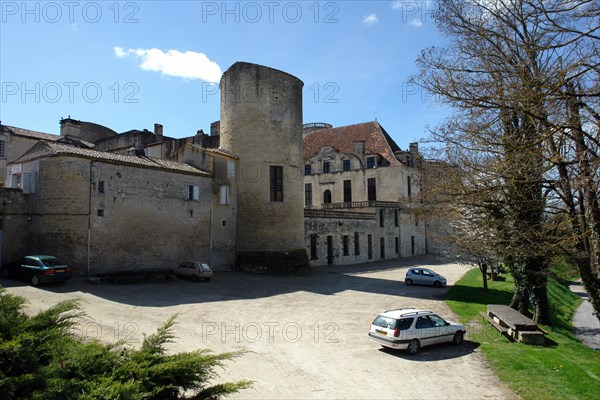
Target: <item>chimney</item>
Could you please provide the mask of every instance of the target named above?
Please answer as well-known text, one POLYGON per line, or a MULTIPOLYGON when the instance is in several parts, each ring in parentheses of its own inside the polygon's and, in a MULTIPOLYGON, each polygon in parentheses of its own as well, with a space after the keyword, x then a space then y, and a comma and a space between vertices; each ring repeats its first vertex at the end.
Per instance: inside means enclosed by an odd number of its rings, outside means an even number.
POLYGON ((155 123, 154 126, 154 134, 156 137, 156 141, 158 142, 162 142, 163 140, 163 125, 158 123, 155 123))
POLYGON ((366 168, 365 145, 365 141, 355 141, 354 144, 354 152, 356 156, 360 159, 364 169, 365 168, 366 168))
POLYGON ((200 147, 204 147, 204 143, 206 135, 204 134, 203 130, 198 130, 193 140, 193 143, 199 145, 200 147))
POLYGON ((408 163, 410 167, 414 167, 418 161, 419 152, 418 149, 418 145, 417 141, 409 144, 409 150, 410 156, 409 163, 408 163))
POLYGON ((66 136, 81 138, 81 125, 80 121, 72 120, 70 116, 66 119, 61 118, 60 125, 60 135, 63 137, 68 137, 66 136))
POLYGON ((220 134, 220 121, 214 121, 216 122, 212 122, 210 128, 210 136, 219 136, 220 134))

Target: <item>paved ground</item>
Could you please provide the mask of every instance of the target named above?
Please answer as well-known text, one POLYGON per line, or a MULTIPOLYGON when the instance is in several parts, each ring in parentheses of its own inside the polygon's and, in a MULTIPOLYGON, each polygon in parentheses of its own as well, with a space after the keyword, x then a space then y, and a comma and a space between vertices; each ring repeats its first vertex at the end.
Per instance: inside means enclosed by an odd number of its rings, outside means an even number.
POLYGON ((579 339, 585 344, 593 349, 600 350, 600 322, 597 317, 593 314, 594 310, 592 305, 588 299, 588 294, 583 286, 582 282, 578 281, 571 285, 570 286, 570 290, 581 297, 582 297, 583 301, 574 314, 572 324, 573 322, 574 332, 579 339))
MULTIPOLYGON (((240 350, 250 351, 222 370, 222 380, 251 379, 255 386, 233 397, 243 399, 328 399, 332 398, 355 399, 480 399, 489 398, 504 399, 516 397, 486 365, 476 343, 467 340, 459 347, 440 345, 425 348, 414 357, 403 352, 386 350, 368 340, 367 333, 371 322, 378 312, 391 308, 410 307, 430 309, 452 319, 453 315, 442 300, 446 289, 403 285, 407 262, 414 264, 420 260, 399 261, 349 267, 324 268, 306 277, 277 277, 219 271, 210 283, 194 283, 182 280, 126 285, 112 284, 92 285, 76 278, 64 285, 33 287, 8 279, 3 282, 9 292, 28 297, 32 313, 67 298, 80 298, 89 317, 77 326, 76 334, 107 341, 126 338, 133 344, 139 344, 144 332, 151 333, 172 314, 179 313, 175 332, 178 338, 169 348, 175 352, 208 347, 217 352, 240 350)), ((450 286, 469 269, 457 264, 439 264, 431 267, 447 277, 450 286)))

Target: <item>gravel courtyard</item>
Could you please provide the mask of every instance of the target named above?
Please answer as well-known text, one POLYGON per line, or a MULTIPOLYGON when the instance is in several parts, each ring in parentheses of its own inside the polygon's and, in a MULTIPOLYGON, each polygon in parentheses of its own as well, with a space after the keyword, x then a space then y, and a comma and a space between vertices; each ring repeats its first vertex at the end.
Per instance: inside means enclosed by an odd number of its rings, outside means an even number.
MULTIPOLYGON (((140 344, 144 333, 151 333, 171 315, 178 314, 175 332, 178 340, 168 347, 174 351, 187 351, 208 347, 216 352, 243 350, 249 351, 228 365, 222 372, 222 380, 248 379, 254 381, 253 387, 232 397, 242 399, 448 399, 517 398, 485 364, 476 343, 469 341, 469 331, 462 346, 440 345, 424 348, 415 356, 382 348, 368 340, 367 333, 371 322, 378 313, 387 309, 412 307, 430 309, 449 319, 455 319, 443 300, 446 290, 428 287, 406 286, 403 281, 407 266, 418 264, 418 259, 376 263, 357 266, 319 268, 310 276, 296 277, 261 276, 232 272, 216 272, 212 282, 201 283, 179 280, 132 284, 90 284, 77 277, 65 284, 34 287, 12 280, 2 280, 8 292, 27 297, 32 312, 44 309, 63 299, 79 298, 88 317, 75 327, 75 334, 107 341, 126 339, 133 345, 140 344)), ((450 286, 469 269, 463 264, 422 264, 445 276, 450 286)))

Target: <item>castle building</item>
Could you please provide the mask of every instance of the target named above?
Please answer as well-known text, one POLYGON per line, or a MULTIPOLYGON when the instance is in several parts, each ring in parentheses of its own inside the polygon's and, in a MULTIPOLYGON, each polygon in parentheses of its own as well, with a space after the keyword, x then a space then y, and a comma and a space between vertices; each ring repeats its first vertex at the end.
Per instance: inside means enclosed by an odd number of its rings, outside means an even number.
POLYGON ((411 208, 418 197, 421 178, 418 167, 419 160, 417 143, 411 144, 409 151, 402 151, 380 124, 374 121, 365 123, 333 128, 329 124, 315 123, 305 125, 304 148, 304 163, 305 239, 312 265, 335 264, 349 264, 424 254, 427 250, 425 235, 425 224, 418 219, 411 208))
POLYGON ((307 271, 311 266, 351 264, 427 253, 426 227, 411 211, 420 186, 418 146, 412 143, 408 151, 401 150, 377 121, 335 128, 325 123, 302 124, 302 81, 280 70, 238 61, 225 72, 221 80, 221 119, 211 124, 210 135, 199 130, 194 136, 178 139, 164 135, 162 124, 155 124, 153 130, 131 130, 120 134, 102 125, 66 118, 60 122, 60 136, 0 124, 0 262, 9 262, 30 253, 57 255, 73 265, 75 272, 84 275, 134 269, 170 268, 183 260, 207 260, 215 270, 232 268, 260 273, 285 274, 307 271))

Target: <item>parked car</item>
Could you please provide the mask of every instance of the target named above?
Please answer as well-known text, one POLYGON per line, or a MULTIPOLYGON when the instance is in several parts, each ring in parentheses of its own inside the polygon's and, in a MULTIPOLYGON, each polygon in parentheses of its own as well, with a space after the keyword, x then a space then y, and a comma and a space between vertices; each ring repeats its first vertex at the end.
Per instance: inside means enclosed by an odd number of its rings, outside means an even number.
POLYGON ((462 342, 466 331, 464 325, 448 321, 430 311, 415 309, 396 309, 383 312, 377 316, 370 326, 369 336, 370 340, 383 346, 394 349, 404 349, 411 355, 416 354, 421 347, 439 343, 450 342, 459 346, 462 342))
POLYGON ((52 282, 64 282, 71 278, 72 270, 69 266, 54 256, 42 255, 36 255, 34 256, 27 256, 13 263, 8 264, 2 267, 2 277, 7 278, 14 278, 29 281, 32 285, 36 286, 41 283, 52 282))
POLYGON ((185 261, 180 263, 178 267, 173 271, 177 276, 181 277, 188 278, 195 282, 201 280, 208 282, 213 277, 213 273, 208 264, 200 262, 193 262, 185 261))
POLYGON ((406 285, 418 284, 427 285, 432 285, 435 287, 440 287, 445 286, 447 282, 446 278, 439 274, 431 270, 424 268, 410 268, 406 274, 405 281, 406 285))

